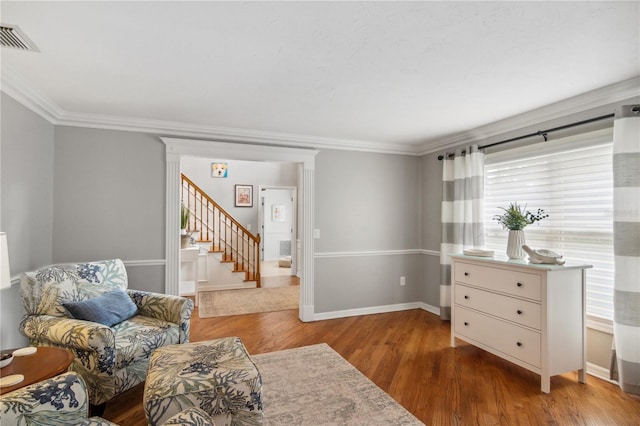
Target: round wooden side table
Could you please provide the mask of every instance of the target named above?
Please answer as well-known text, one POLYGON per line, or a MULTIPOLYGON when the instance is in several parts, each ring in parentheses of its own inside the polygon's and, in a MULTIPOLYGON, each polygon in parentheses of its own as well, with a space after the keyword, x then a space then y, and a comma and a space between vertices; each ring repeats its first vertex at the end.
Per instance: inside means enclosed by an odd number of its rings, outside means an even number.
MULTIPOLYGON (((65 349, 52 347, 37 347, 37 351, 29 355, 15 356, 10 364, 0 369, 0 377, 5 377, 10 375, 19 374, 24 375, 24 380, 12 386, 0 387, 0 395, 55 376, 67 371, 73 359, 73 355, 71 351, 65 349)), ((16 349, 1 351, 4 353, 14 352, 16 349)))

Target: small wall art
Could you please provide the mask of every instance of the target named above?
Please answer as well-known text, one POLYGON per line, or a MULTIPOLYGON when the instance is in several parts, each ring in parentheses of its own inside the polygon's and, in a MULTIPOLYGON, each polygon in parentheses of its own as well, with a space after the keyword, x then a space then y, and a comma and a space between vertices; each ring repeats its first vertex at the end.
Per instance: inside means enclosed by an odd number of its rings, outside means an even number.
POLYGON ((235 207, 253 207, 253 185, 235 185, 235 207))
POLYGON ((211 163, 211 169, 212 177, 215 178, 227 178, 228 176, 228 167, 227 163, 217 163, 213 162, 215 163, 211 163))
POLYGON ((285 213, 286 209, 284 205, 273 205, 272 208, 272 221, 277 222, 284 222, 286 218, 285 213))

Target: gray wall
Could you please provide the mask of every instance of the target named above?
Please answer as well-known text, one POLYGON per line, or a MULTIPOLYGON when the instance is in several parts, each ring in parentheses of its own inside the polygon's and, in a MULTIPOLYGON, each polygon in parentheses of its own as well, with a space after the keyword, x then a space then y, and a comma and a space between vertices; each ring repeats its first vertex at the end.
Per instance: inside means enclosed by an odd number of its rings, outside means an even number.
POLYGON ((295 164, 246 161, 238 161, 188 157, 181 160, 181 170, 184 174, 209 195, 229 213, 235 217, 244 226, 251 225, 250 230, 253 234, 258 233, 258 204, 259 198, 258 185, 286 186, 297 187, 297 168, 295 164), (253 207, 235 207, 235 184, 253 185, 253 207), (211 162, 223 162, 228 164, 228 178, 212 178, 211 173, 211 162))
POLYGON ((55 128, 55 167, 53 239, 53 263, 84 261, 113 258, 120 258, 124 261, 143 261, 143 266, 127 265, 129 287, 141 290, 164 292, 165 224, 165 146, 157 136, 139 133, 60 126, 55 128))
POLYGON ((422 285, 420 245, 421 226, 420 217, 421 200, 420 185, 420 162, 418 157, 332 150, 322 150, 316 158, 315 181, 315 227, 320 230, 320 238, 315 240, 316 261, 315 270, 315 312, 320 313, 397 304, 418 301, 422 285), (406 277, 406 286, 399 285, 401 275, 406 277))
POLYGON ((156 137, 147 134, 69 127, 56 127, 55 139, 54 225, 53 230, 54 262, 85 261, 118 257, 127 260, 165 259, 164 239, 165 225, 165 145, 156 137))
POLYGON ((421 238, 422 248, 431 254, 424 254, 422 263, 423 283, 421 301, 433 307, 439 307, 440 301, 439 287, 440 283, 440 259, 439 255, 440 250, 441 228, 442 170, 441 162, 437 160, 438 152, 420 157, 421 176, 422 230, 421 238))
MULTIPOLYGON (((54 127, 49 123, 2 92, 1 99, 1 129, 0 186, 1 212, 0 229, 8 234, 11 276, 16 277, 21 273, 52 262, 52 234, 54 169, 54 127)), ((0 347, 5 348, 21 347, 28 342, 18 331, 17 326, 23 314, 19 285, 14 284, 11 288, 0 290, 0 347)))

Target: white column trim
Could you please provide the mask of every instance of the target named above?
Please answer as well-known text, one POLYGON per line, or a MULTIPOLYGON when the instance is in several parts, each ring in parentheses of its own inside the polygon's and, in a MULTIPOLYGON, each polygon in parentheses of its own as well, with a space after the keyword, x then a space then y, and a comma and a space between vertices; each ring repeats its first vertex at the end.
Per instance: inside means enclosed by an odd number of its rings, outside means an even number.
POLYGON ((314 241, 313 237, 314 219, 314 168, 308 168, 306 162, 303 170, 302 195, 303 215, 301 216, 303 227, 302 250, 302 271, 299 310, 299 319, 304 322, 314 321, 314 241))
POLYGON ((179 295, 180 269, 179 257, 180 239, 179 207, 180 199, 180 155, 167 152, 166 157, 166 189, 165 248, 166 254, 165 277, 165 293, 171 295, 179 295))
POLYGON ((166 179, 166 253, 167 257, 166 272, 166 294, 179 294, 179 216, 180 186, 180 161, 185 156, 191 156, 233 160, 281 162, 302 164, 303 171, 298 180, 299 196, 302 200, 299 215, 302 226, 302 235, 297 236, 302 241, 303 252, 301 263, 302 274, 299 318, 305 322, 314 320, 314 246, 313 241, 314 213, 314 175, 316 150, 286 147, 269 146, 243 143, 234 143, 176 138, 160 137, 166 147, 166 179))

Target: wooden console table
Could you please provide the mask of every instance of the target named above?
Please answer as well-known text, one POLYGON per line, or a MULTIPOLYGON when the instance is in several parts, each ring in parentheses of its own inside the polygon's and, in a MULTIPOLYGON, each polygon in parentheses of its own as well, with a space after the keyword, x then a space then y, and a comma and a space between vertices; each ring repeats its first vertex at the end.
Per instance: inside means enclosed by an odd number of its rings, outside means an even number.
MULTIPOLYGON (((24 380, 14 385, 5 387, 0 387, 0 394, 4 394, 31 384, 45 380, 63 373, 67 371, 73 360, 73 355, 71 351, 65 349, 52 347, 37 347, 37 351, 31 355, 15 356, 10 364, 0 369, 0 377, 5 377, 10 375, 19 374, 24 375, 24 380)), ((11 353, 17 349, 3 351, 3 353, 11 353)))

